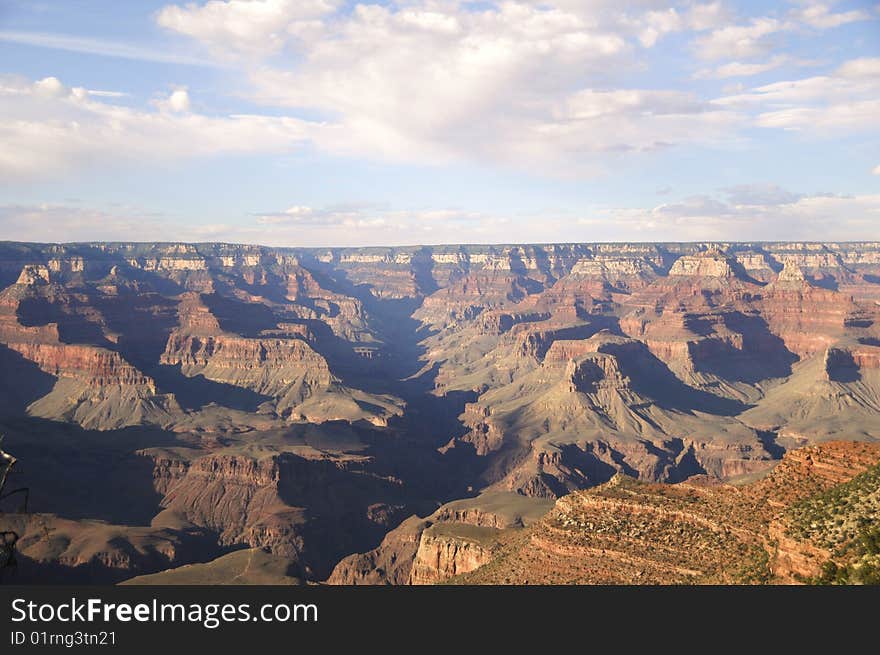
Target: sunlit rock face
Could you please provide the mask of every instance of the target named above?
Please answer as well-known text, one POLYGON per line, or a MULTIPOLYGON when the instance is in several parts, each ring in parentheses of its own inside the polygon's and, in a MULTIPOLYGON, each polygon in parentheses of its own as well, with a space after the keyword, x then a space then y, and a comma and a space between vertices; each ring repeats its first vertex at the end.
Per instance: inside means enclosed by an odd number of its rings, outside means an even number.
MULTIPOLYGON (((518 529, 517 517, 623 475, 649 483, 675 484, 700 477, 716 482, 765 474, 788 451, 833 439, 880 440, 880 243, 561 244, 341 249, 282 249, 230 244, 114 244, 46 245, 3 243, 0 251, 0 428, 21 457, 38 513, 79 551, 40 541, 37 523, 20 526, 43 545, 31 551, 34 580, 60 562, 72 580, 96 570, 105 582, 217 557, 205 575, 226 569, 228 549, 258 550, 268 571, 289 560, 290 579, 406 584, 439 582, 474 574, 499 555, 495 531, 518 529), (70 474, 81 480, 82 492, 67 492, 70 474)), ((789 541, 780 561, 797 568, 799 546, 789 541)))

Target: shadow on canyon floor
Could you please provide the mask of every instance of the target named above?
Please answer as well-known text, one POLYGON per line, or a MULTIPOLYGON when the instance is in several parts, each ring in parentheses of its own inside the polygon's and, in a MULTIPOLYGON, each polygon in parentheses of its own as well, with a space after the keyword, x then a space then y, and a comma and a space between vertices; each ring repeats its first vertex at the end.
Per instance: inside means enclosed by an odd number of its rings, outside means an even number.
POLYGON ((7 436, 3 446, 18 458, 19 462, 13 474, 15 487, 30 487, 30 511, 48 512, 70 519, 93 518, 121 525, 148 526, 159 510, 160 495, 155 491, 153 481, 153 460, 137 453, 141 448, 183 445, 174 434, 157 428, 137 427, 106 431, 86 430, 74 425, 30 417, 22 418, 0 418, 0 431, 7 436))

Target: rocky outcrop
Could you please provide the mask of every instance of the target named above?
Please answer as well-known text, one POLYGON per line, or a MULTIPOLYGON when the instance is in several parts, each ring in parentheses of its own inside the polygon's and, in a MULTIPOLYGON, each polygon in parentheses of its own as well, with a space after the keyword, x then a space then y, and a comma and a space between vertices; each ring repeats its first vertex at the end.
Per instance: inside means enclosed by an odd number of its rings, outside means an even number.
POLYGON ((474 403, 470 403, 465 406, 465 411, 460 418, 462 423, 470 428, 470 432, 461 438, 462 442, 472 444, 477 455, 484 456, 501 448, 504 442, 504 433, 502 428, 491 419, 491 408, 474 403))
POLYGON ((880 464, 876 447, 862 444, 834 444, 827 446, 806 448, 790 453, 780 466, 785 465, 780 475, 801 480, 800 486, 806 486, 803 481, 810 481, 813 492, 797 502, 789 503, 785 511, 771 521, 769 528, 770 567, 776 578, 783 583, 801 583, 818 581, 839 582, 837 571, 859 577, 861 564, 871 564, 870 535, 878 507, 877 483, 880 478, 880 464), (826 575, 826 567, 830 567, 832 574, 826 575))
POLYGON ((32 285, 47 284, 50 282, 50 278, 49 267, 42 265, 26 265, 22 270, 15 284, 28 286, 32 285))
POLYGON ((852 487, 880 456, 879 445, 832 442, 787 454, 781 463, 764 478, 734 488, 699 477, 681 484, 660 485, 641 482, 619 474, 602 486, 561 497, 546 516, 516 537, 498 538, 489 562, 451 581, 458 584, 753 584, 802 582, 816 577, 830 555, 822 545, 808 539, 795 539, 783 526, 791 508, 834 496, 834 491, 852 487))
POLYGON ((880 369, 880 346, 858 345, 845 346, 839 345, 826 349, 823 361, 826 378, 830 380, 850 380, 854 377, 859 375, 859 371, 880 369))
POLYGON ((798 540, 787 534, 785 524, 779 520, 771 522, 768 531, 768 537, 774 545, 772 549, 772 560, 770 564, 770 571, 780 584, 800 584, 806 581, 820 577, 823 565, 831 559, 831 553, 808 542, 798 540))
POLYGON ((326 583, 333 585, 404 585, 410 583, 413 562, 420 547, 422 533, 432 522, 412 516, 386 535, 382 542, 377 548, 362 554, 349 555, 337 564, 326 583))
POLYGON ((755 302, 761 316, 770 330, 782 340, 788 350, 804 358, 821 352, 844 335, 849 317, 858 309, 851 296, 814 286, 804 279, 802 274, 798 275, 799 269, 792 269, 790 264, 775 282, 766 287, 755 302))
POLYGON ((516 325, 523 323, 531 323, 548 320, 551 316, 549 313, 515 313, 495 311, 490 311, 481 313, 477 320, 479 329, 483 334, 490 335, 500 335, 509 331, 516 325))
MULTIPOLYGON (((785 450, 834 437, 880 439, 879 244, 733 243, 480 245, 347 249, 291 249, 229 244, 135 243, 46 245, 3 243, 0 248, 0 359, 8 373, 0 389, 3 424, 21 425, 64 443, 82 444, 85 459, 112 446, 123 457, 136 450, 156 456, 152 485, 147 470, 139 473, 139 526, 159 530, 194 526, 221 548, 246 546, 304 562, 304 579, 326 578, 337 559, 356 551, 373 554, 338 570, 340 579, 409 580, 421 537, 378 545, 403 516, 456 497, 495 493, 541 503, 604 484, 620 473, 651 482, 754 477, 777 461, 785 450), (162 501, 161 517, 148 514, 162 501), (118 435, 92 433, 124 428, 118 435)), ((438 541, 425 550, 423 579, 435 581, 472 564, 497 541, 431 528, 438 541)), ((517 528, 514 519, 491 507, 446 505, 430 522, 505 531, 517 528)), ((53 444, 34 456, 36 470, 60 457, 53 444)))
POLYGON ((416 583, 431 584, 443 581, 454 571, 472 570, 483 562, 486 556, 497 549, 496 537, 509 532, 516 532, 540 520, 553 503, 523 497, 522 495, 500 492, 489 492, 478 496, 446 503, 425 519, 412 516, 389 533, 378 547, 365 553, 349 556, 340 562, 328 580, 327 584, 405 584, 416 583))
POLYGON ((778 283, 791 282, 800 284, 805 282, 806 278, 801 268, 790 259, 786 259, 783 270, 779 274, 776 280, 778 283))
POLYGON ((678 481, 697 474, 708 474, 721 479, 766 469, 774 458, 755 430, 724 414, 724 400, 686 385, 648 351, 643 343, 603 331, 586 340, 553 340, 540 365, 516 377, 512 382, 482 395, 477 403, 468 404, 460 419, 470 430, 457 441, 473 445, 476 455, 490 459, 484 479, 526 496, 555 498, 574 490, 604 482, 619 470, 646 480, 678 481))
POLYGON ((22 343, 10 342, 8 347, 18 352, 27 359, 34 362, 43 370, 57 377, 67 377, 74 378, 93 388, 99 388, 117 385, 141 387, 151 394, 155 394, 156 388, 154 381, 123 359, 119 353, 95 347, 63 344, 22 343))
POLYGON ((455 576, 471 572, 490 561, 492 556, 491 541, 494 535, 494 528, 477 528, 452 524, 438 524, 423 531, 412 567, 409 583, 415 585, 437 584, 455 576))
POLYGON ((719 250, 713 249, 692 256, 688 255, 678 258, 669 271, 669 276, 694 276, 718 278, 733 278, 736 274, 731 259, 719 250))
POLYGON ((588 339, 571 340, 567 339, 555 339, 547 350, 543 360, 544 366, 559 365, 596 353, 607 353, 622 356, 639 356, 643 351, 643 346, 637 341, 619 337, 606 332, 601 332, 588 339))
POLYGON ((314 336, 308 326, 278 322, 272 327, 260 330, 260 336, 248 337, 223 330, 218 319, 198 294, 185 294, 178 307, 179 327, 171 332, 159 361, 165 365, 178 366, 181 373, 189 378, 201 376, 208 380, 246 389, 271 400, 278 415, 287 419, 317 421, 365 419, 377 425, 385 425, 390 417, 401 413, 401 403, 393 397, 373 395, 346 388, 332 372, 326 359, 305 340, 314 336))
POLYGON ((259 460, 238 456, 225 456, 219 455, 199 458, 186 468, 186 472, 175 483, 159 485, 167 488, 161 504, 168 513, 182 516, 190 523, 218 533, 219 543, 223 545, 246 544, 251 547, 264 548, 276 554, 295 559, 302 548, 302 542, 295 527, 304 521, 301 513, 288 506, 280 497, 283 479, 292 473, 289 461, 277 456, 259 460))
MULTIPOLYGON (((167 424, 180 409, 171 395, 160 393, 154 380, 124 358, 120 352, 110 349, 113 341, 105 340, 106 346, 63 342, 59 323, 49 322, 37 325, 24 325, 20 316, 26 302, 40 300, 45 289, 56 294, 52 287, 33 287, 33 282, 22 283, 30 268, 26 267, 16 284, 0 294, 0 342, 42 371, 57 379, 54 389, 28 406, 28 413, 35 416, 78 423, 85 427, 103 430, 141 424, 167 424)), ((46 275, 37 275, 41 285, 48 284, 48 269, 44 267, 46 275)), ((57 292, 61 302, 73 302, 65 293, 57 292)), ((75 332, 65 328, 65 335, 75 332)))
POLYGON ((747 273, 752 278, 762 282, 768 282, 776 278, 776 273, 774 269, 778 266, 767 253, 753 250, 737 251, 732 253, 736 261, 747 273))
POLYGON ((204 374, 207 378, 251 387, 257 390, 271 393, 272 384, 280 388, 289 384, 301 376, 303 370, 310 372, 314 379, 329 384, 331 378, 326 360, 313 350, 305 341, 298 339, 249 339, 232 336, 197 336, 175 333, 170 336, 161 360, 162 364, 179 365, 187 375, 204 374), (273 382, 267 382, 270 375, 273 382), (288 375, 282 373, 286 368, 288 375))
POLYGON ((271 454, 255 456, 239 450, 215 452, 211 449, 190 455, 158 450, 145 452, 154 462, 153 485, 162 496, 160 503, 162 510, 152 521, 154 527, 190 525, 213 534, 217 544, 224 548, 245 546, 259 549, 289 560, 310 579, 324 579, 343 556, 374 544, 400 521, 407 493, 399 480, 372 472, 370 459, 339 454, 334 457, 314 451, 309 458, 289 452, 272 452, 271 444, 264 444, 271 454))

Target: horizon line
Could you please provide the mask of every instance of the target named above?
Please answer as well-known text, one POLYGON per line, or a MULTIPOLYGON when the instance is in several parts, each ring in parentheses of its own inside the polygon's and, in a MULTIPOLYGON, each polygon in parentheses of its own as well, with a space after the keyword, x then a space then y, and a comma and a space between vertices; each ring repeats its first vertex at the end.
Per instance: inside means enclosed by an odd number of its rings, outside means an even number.
POLYGON ((59 241, 22 241, 7 239, 0 239, 0 245, 13 244, 32 246, 83 246, 106 245, 182 245, 205 246, 215 245, 230 246, 242 246, 271 249, 306 250, 353 250, 376 249, 407 249, 469 247, 511 247, 531 246, 535 247, 591 245, 627 245, 631 244, 650 245, 726 245, 791 244, 831 245, 836 244, 880 244, 880 238, 874 240, 868 239, 834 239, 816 240, 804 239, 782 240, 674 240, 667 241, 649 240, 607 240, 583 241, 528 242, 524 241, 480 243, 472 242, 450 242, 434 244, 394 244, 351 246, 335 246, 331 245, 311 246, 283 245, 272 246, 254 242, 165 240, 145 241, 135 240, 129 241, 113 240, 59 241))

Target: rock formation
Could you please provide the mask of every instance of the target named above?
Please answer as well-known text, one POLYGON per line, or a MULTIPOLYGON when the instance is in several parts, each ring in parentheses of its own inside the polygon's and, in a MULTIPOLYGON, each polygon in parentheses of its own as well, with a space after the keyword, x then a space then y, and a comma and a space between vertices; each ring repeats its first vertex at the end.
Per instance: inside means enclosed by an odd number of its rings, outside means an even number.
MULTIPOLYGON (((487 569, 521 528, 519 502, 541 507, 623 477, 670 485, 705 477, 706 485, 762 475, 788 451, 833 439, 870 442, 880 440, 880 243, 576 244, 307 249, 225 244, 154 243, 24 244, 6 242, 0 250, 0 429, 31 460, 20 475, 34 490, 35 512, 70 542, 66 549, 28 527, 33 579, 98 572, 111 581, 193 563, 182 575, 208 578, 241 565, 229 550, 248 549, 261 570, 294 580, 363 583, 437 582, 487 569)), ((779 523, 778 539, 793 571, 804 539, 779 523)), ((689 580, 684 560, 658 578, 689 580)))
POLYGON ((876 444, 829 443, 792 452, 765 478, 736 486, 714 484, 703 478, 670 486, 641 483, 620 474, 600 487, 562 497, 545 517, 526 530, 510 531, 484 546, 493 554, 480 566, 451 580, 458 584, 696 584, 792 583, 816 581, 834 556, 838 565, 863 576, 874 562, 845 547, 857 539, 859 521, 876 513, 876 480, 880 451, 876 444), (814 519, 825 512, 833 529, 840 506, 828 501, 846 494, 852 507, 846 528, 826 533, 814 519), (834 555, 827 547, 828 539, 838 545, 834 555))

